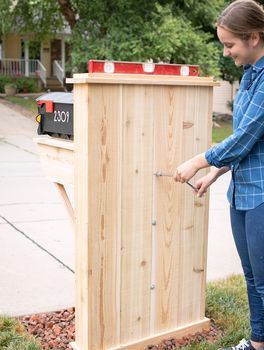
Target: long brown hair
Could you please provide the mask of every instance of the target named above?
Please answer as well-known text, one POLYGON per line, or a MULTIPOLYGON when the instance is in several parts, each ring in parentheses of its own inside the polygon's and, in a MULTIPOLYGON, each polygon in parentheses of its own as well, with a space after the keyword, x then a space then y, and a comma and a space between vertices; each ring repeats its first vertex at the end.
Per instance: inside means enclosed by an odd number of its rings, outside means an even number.
POLYGON ((228 30, 234 33, 235 35, 243 40, 249 40, 251 33, 256 32, 260 33, 260 37, 264 40, 264 11, 262 6, 258 3, 253 0, 236 0, 226 7, 221 14, 218 19, 216 25, 223 27, 228 30))

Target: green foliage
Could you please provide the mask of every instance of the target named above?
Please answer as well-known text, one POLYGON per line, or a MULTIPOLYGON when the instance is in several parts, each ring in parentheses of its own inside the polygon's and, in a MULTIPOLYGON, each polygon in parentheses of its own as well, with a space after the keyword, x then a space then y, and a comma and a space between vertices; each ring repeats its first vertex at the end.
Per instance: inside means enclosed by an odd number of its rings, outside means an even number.
POLYGON ((206 313, 208 317, 216 321, 219 326, 224 330, 224 335, 218 343, 224 346, 237 344, 242 338, 249 338, 250 334, 249 313, 246 289, 244 278, 241 276, 232 276, 227 279, 212 283, 209 284, 207 288, 207 306, 206 313))
POLYGON ((18 78, 16 78, 15 83, 16 83, 18 92, 23 93, 35 93, 40 91, 39 86, 38 88, 37 80, 32 78, 22 77, 18 78))
POLYGON ((37 341, 33 337, 28 334, 22 324, 18 320, 5 316, 0 316, 0 349, 3 350, 41 350, 41 348, 37 341))
POLYGON ((199 342, 195 342, 185 347, 181 348, 183 350, 216 350, 222 347, 237 345, 242 338, 249 338, 250 334, 249 314, 246 288, 243 276, 233 275, 226 279, 221 280, 209 283, 207 287, 206 316, 212 320, 223 331, 223 335, 212 344, 205 341, 199 342))
POLYGON ((39 92, 39 89, 37 84, 37 80, 33 78, 21 77, 17 78, 17 77, 6 76, 0 75, 0 93, 4 93, 4 86, 7 85, 13 85, 17 88, 17 92, 22 93, 34 93, 39 92))
POLYGON ((33 34, 38 37, 38 40, 51 36, 58 30, 62 29, 64 21, 63 22, 63 17, 59 10, 59 6, 57 2, 52 0, 19 0, 15 1, 7 0, 0 0, 0 7, 0 19, 3 28, 0 34, 10 31, 23 34, 33 34))
POLYGON ((229 0, 211 0, 209 5, 208 0, 181 0, 173 2, 174 6, 174 14, 177 16, 183 16, 187 18, 193 25, 193 26, 201 28, 204 32, 209 32, 215 35, 215 22, 221 11, 229 2, 229 0))
POLYGON ((73 53, 72 56, 72 63, 76 70, 80 70, 87 71, 87 59, 102 59, 117 60, 140 61, 152 60, 158 62, 198 64, 201 66, 201 73, 207 75, 219 75, 219 70, 217 64, 219 54, 219 50, 212 41, 212 35, 203 31, 198 27, 196 27, 188 20, 187 16, 175 16, 173 6, 156 4, 152 2, 145 2, 140 6, 135 6, 133 2, 125 2, 120 1, 113 5, 112 12, 108 9, 108 16, 104 17, 103 12, 98 11, 93 20, 89 16, 80 18, 73 31, 72 42, 73 53))
POLYGON ((21 328, 21 326, 17 320, 10 318, 6 316, 0 316, 0 333, 5 331, 8 332, 14 330, 18 333, 21 333, 21 329, 22 331, 23 333, 23 327, 21 328))
POLYGON ((0 93, 4 93, 5 92, 4 90, 4 86, 8 84, 12 84, 14 81, 15 80, 8 76, 1 76, 0 74, 0 93))
POLYGON ((12 19, 10 18, 11 16, 10 11, 12 3, 12 1, 10 0, 0 0, 0 36, 3 34, 8 32, 11 28, 12 19))
POLYGON ((229 111, 233 112, 234 104, 234 100, 231 100, 227 101, 227 107, 231 110, 229 111))

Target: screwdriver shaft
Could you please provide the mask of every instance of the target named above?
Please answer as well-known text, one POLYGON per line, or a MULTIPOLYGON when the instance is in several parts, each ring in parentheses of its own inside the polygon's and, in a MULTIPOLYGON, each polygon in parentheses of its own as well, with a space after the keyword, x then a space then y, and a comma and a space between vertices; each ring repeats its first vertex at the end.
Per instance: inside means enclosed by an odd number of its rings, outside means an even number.
MULTIPOLYGON (((157 172, 153 174, 157 176, 173 177, 173 174, 169 174, 160 172, 157 172)), ((194 191, 198 192, 198 189, 189 182, 187 180, 186 184, 188 184, 194 191)))

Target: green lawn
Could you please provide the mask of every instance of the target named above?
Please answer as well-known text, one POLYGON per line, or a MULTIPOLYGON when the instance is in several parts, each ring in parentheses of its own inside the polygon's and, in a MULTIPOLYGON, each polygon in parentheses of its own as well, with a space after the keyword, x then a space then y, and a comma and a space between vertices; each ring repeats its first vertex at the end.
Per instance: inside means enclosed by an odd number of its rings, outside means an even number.
POLYGON ((232 276, 228 278, 207 284, 206 316, 212 320, 222 329, 223 333, 213 344, 206 341, 192 344, 182 348, 185 350, 215 350, 221 347, 233 346, 238 344, 240 340, 244 338, 248 339, 250 335, 249 315, 247 297, 246 288, 243 276, 232 276))
POLYGON ((233 126, 231 121, 220 121, 216 123, 220 126, 218 127, 213 127, 212 134, 212 142, 214 143, 218 143, 222 141, 224 139, 232 134, 233 130, 233 126))
POLYGON ((20 322, 15 319, 8 317, 4 316, 0 316, 0 349, 3 350, 40 350, 42 349, 39 343, 31 336, 27 333, 24 327, 20 322))
POLYGON ((24 108, 29 109, 27 110, 34 112, 36 115, 37 111, 37 106, 36 97, 28 96, 24 97, 16 96, 6 96, 1 98, 7 101, 21 106, 24 108))

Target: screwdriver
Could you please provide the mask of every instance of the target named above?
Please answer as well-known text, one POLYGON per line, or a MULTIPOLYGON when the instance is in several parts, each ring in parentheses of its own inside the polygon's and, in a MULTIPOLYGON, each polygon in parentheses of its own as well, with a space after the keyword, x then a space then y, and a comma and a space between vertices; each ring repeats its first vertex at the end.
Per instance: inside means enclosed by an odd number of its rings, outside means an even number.
MULTIPOLYGON (((159 171, 158 171, 152 175, 159 176, 173 177, 173 175, 171 174, 166 174, 159 171)), ((187 180, 186 184, 187 184, 196 192, 198 192, 198 189, 189 182, 187 180)))

